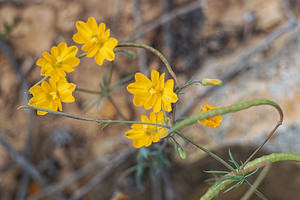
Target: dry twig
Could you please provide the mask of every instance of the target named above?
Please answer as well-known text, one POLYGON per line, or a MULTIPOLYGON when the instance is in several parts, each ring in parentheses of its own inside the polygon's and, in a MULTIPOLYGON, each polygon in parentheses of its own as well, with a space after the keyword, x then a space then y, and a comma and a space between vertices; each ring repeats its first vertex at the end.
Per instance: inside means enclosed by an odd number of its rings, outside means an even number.
MULTIPOLYGON (((200 0, 196 0, 198 1, 195 1, 168 13, 168 14, 163 15, 159 18, 158 19, 143 26, 139 28, 138 29, 135 33, 128 37, 127 37, 126 41, 130 41, 138 39, 146 33, 155 29, 169 22, 177 17, 188 13, 198 9, 204 6, 205 4, 200 0)), ((204 2, 207 3, 207 0, 204 2)))
MULTIPOLYGON (((149 72, 148 71, 147 64, 146 53, 144 49, 138 49, 138 55, 139 71, 148 76, 149 72)), ((141 26, 142 22, 142 17, 140 11, 140 7, 139 0, 132 0, 133 10, 133 16, 135 23, 135 29, 137 29, 141 26)), ((137 39, 137 42, 142 42, 142 39, 137 39)))
POLYGON ((70 200, 76 200, 80 199, 89 192, 93 189, 103 181, 110 175, 114 172, 114 170, 124 162, 127 161, 128 157, 135 151, 131 148, 129 148, 120 153, 119 156, 115 157, 115 159, 111 161, 109 166, 105 167, 102 171, 95 175, 94 178, 84 186, 78 190, 71 196, 70 200))

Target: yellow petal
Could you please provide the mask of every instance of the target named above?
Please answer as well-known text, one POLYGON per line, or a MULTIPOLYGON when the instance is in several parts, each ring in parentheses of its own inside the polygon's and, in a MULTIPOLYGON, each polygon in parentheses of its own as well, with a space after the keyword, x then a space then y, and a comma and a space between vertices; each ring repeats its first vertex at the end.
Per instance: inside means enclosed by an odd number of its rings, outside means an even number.
POLYGON ((97 53, 95 57, 95 62, 99 65, 101 66, 102 65, 105 58, 104 57, 101 53, 97 53))
POLYGON ((94 17, 90 17, 89 19, 88 17, 87 25, 90 29, 93 35, 96 35, 98 32, 98 28, 97 23, 94 17))
POLYGON ((82 37, 87 39, 91 39, 90 38, 93 34, 93 33, 89 26, 85 23, 81 21, 77 21, 79 22, 76 22, 76 27, 78 31, 79 34, 80 32, 81 36, 82 37))
POLYGON ((49 93, 53 90, 52 89, 48 83, 47 81, 43 81, 41 85, 41 87, 45 93, 49 93))
POLYGON ((51 48, 51 53, 54 58, 57 58, 59 55, 58 47, 55 46, 51 48))
POLYGON ((80 61, 80 59, 76 57, 71 57, 63 61, 63 63, 70 66, 70 67, 74 67, 78 65, 79 65, 80 61))
POLYGON ((135 148, 139 148, 143 146, 144 146, 144 140, 140 139, 136 139, 134 140, 133 141, 133 145, 135 148))
POLYGON ((165 86, 164 81, 165 77, 165 73, 164 73, 160 76, 159 81, 159 90, 163 90, 165 86))
POLYGON ((150 80, 145 76, 141 73, 136 73, 135 76, 136 83, 132 83, 127 86, 127 90, 131 93, 133 94, 137 94, 144 95, 148 93, 148 91, 152 86, 152 84, 150 80))
POLYGON ((114 54, 113 49, 108 48, 104 46, 100 49, 100 52, 98 53, 101 53, 105 59, 109 60, 110 61, 114 60, 115 55, 114 54))
POLYGON ((104 45, 108 48, 112 50, 113 52, 113 47, 114 49, 117 45, 118 44, 118 40, 114 38, 109 38, 105 43, 104 45))
POLYGON ((153 112, 151 112, 149 118, 150 122, 152 123, 156 123, 157 121, 157 117, 155 113, 153 112))
POLYGON ((40 66, 44 66, 47 62, 47 60, 43 58, 41 58, 37 60, 36 65, 40 66))
MULTIPOLYGON (((213 129, 218 127, 221 123, 222 121, 222 117, 223 116, 219 115, 217 116, 216 116, 202 120, 198 120, 198 122, 203 124, 204 126, 208 127, 213 128, 213 129)), ((205 104, 201 110, 201 113, 206 112, 210 110, 212 110, 217 109, 217 108, 211 105, 207 104, 205 104)))
POLYGON ((147 110, 151 109, 156 101, 156 97, 158 96, 154 95, 151 95, 153 96, 148 96, 148 97, 144 105, 144 108, 147 110))
POLYGON ((38 110, 37 113, 39 115, 44 115, 48 113, 49 112, 46 112, 38 110))
POLYGON ((101 36, 103 37, 104 35, 106 25, 104 23, 100 23, 99 25, 98 32, 100 35, 101 36))
POLYGON ((146 147, 150 146, 152 144, 152 140, 151 137, 149 137, 145 139, 144 144, 146 147))
POLYGON ((42 56, 46 59, 47 62, 53 62, 54 61, 53 57, 48 53, 50 52, 43 52, 42 56))
POLYGON ((89 38, 83 36, 83 34, 79 33, 75 33, 77 34, 74 34, 72 38, 75 43, 79 43, 80 44, 85 43, 89 41, 89 38))
POLYGON ((159 84, 159 72, 155 70, 152 70, 151 75, 151 80, 153 85, 155 86, 159 84))
POLYGON ((49 76, 52 72, 54 69, 50 63, 46 63, 46 64, 42 66, 41 71, 41 75, 45 76, 49 76))
POLYGON ((133 104, 136 106, 140 106, 144 105, 144 104, 147 99, 147 97, 143 95, 135 95, 133 99, 133 104))
MULTIPOLYGON (((148 122, 149 124, 150 121, 147 116, 143 115, 141 117, 141 121, 144 122, 148 122)), ((146 126, 147 126, 147 125, 146 124, 146 126)))
POLYGON ((170 102, 164 102, 163 105, 166 112, 171 112, 172 111, 172 107, 170 102))
POLYGON ((156 112, 154 113, 161 111, 162 105, 162 99, 161 94, 156 94, 155 97, 156 97, 155 100, 153 107, 153 112, 156 112))
POLYGON ((132 130, 127 131, 125 134, 126 137, 132 139, 141 139, 145 137, 145 131, 144 133, 143 129, 137 130, 130 129, 132 130))

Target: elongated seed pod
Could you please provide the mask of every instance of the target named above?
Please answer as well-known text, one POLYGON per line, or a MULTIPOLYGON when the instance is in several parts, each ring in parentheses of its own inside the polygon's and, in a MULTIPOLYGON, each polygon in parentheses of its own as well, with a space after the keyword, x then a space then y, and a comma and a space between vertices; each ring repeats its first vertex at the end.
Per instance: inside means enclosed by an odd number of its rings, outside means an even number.
MULTIPOLYGON (((293 161, 300 162, 300 156, 299 154, 285 153, 274 153, 264 156, 263 156, 247 163, 245 167, 240 173, 244 175, 246 175, 250 173, 261 166, 266 162, 268 161, 272 163, 278 162, 281 161, 293 161)), ((217 184, 215 184, 209 188, 207 192, 199 199, 202 200, 210 200, 217 196, 219 192, 226 188, 226 186, 227 186, 233 182, 234 182, 234 179, 227 179, 222 182, 223 183, 217 184)), ((228 174, 230 175, 225 175, 228 176, 232 176, 232 174, 228 174)))

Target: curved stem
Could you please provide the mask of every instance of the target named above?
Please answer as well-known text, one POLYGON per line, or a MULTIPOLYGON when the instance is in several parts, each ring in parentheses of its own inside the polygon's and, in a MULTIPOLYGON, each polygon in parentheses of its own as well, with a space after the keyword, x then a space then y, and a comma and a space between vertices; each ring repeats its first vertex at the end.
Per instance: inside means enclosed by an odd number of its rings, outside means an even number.
POLYGON ((253 100, 229 106, 226 107, 208 111, 203 113, 200 113, 180 122, 171 128, 168 132, 171 133, 176 131, 188 125, 190 125, 198 121, 199 120, 201 120, 213 117, 219 115, 223 115, 229 113, 236 112, 242 110, 247 109, 254 106, 265 105, 270 105, 274 107, 278 111, 280 118, 274 129, 270 132, 266 138, 261 144, 249 157, 241 167, 241 170, 254 156, 264 145, 274 134, 278 127, 282 124, 283 118, 283 113, 279 105, 276 103, 272 101, 264 99, 256 99, 254 100, 253 100))
POLYGON ((281 122, 282 124, 283 118, 283 113, 279 105, 272 101, 264 99, 257 99, 253 100, 237 104, 236 104, 222 108, 207 111, 207 112, 197 114, 176 124, 169 130, 169 134, 184 127, 192 124, 198 121, 198 120, 202 120, 213 117, 219 115, 223 115, 229 113, 236 112, 242 110, 247 109, 254 106, 265 105, 270 105, 276 108, 280 116, 280 118, 279 122, 281 122))
MULTIPOLYGON (((244 169, 239 172, 239 174, 247 175, 248 174, 258 168, 259 168, 265 164, 263 163, 269 162, 273 163, 283 161, 293 161, 300 162, 300 154, 284 153, 274 153, 269 155, 263 156, 252 161, 245 165, 244 169)), ((227 179, 222 182, 218 184, 215 184, 209 188, 207 192, 199 199, 202 200, 210 200, 217 196, 221 190, 222 191, 227 186, 233 182, 234 182, 234 179, 227 179)), ((234 176, 234 173, 226 175, 227 176, 234 176)))
POLYGON ((184 135, 177 131, 176 130, 176 134, 185 140, 189 142, 198 148, 207 153, 212 157, 221 163, 227 168, 234 173, 236 173, 236 170, 221 158, 215 154, 199 144, 190 138, 184 135))
POLYGON ((117 47, 132 47, 143 48, 150 51, 160 58, 160 59, 165 65, 168 71, 172 77, 174 79, 177 86, 178 87, 180 87, 180 84, 177 78, 177 77, 172 69, 172 68, 165 57, 164 56, 164 55, 157 50, 150 46, 145 44, 140 43, 128 42, 122 42, 118 44, 117 47))
POLYGON ((137 124, 154 125, 160 127, 166 128, 170 128, 169 126, 162 124, 152 123, 137 121, 131 121, 113 120, 104 120, 92 118, 88 118, 74 115, 62 112, 55 111, 47 109, 32 106, 26 105, 22 105, 24 106, 21 106, 17 109, 27 109, 38 110, 50 113, 51 114, 59 115, 62 116, 74 119, 85 121, 91 121, 99 123, 120 123, 133 124, 137 124))

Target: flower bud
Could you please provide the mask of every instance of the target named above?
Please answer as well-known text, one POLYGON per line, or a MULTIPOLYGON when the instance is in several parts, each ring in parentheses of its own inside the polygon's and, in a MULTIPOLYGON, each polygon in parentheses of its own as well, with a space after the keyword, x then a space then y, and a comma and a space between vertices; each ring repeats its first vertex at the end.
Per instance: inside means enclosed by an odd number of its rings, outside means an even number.
POLYGON ((217 79, 215 79, 203 78, 201 82, 202 85, 205 86, 209 85, 220 86, 222 85, 222 81, 217 79))

